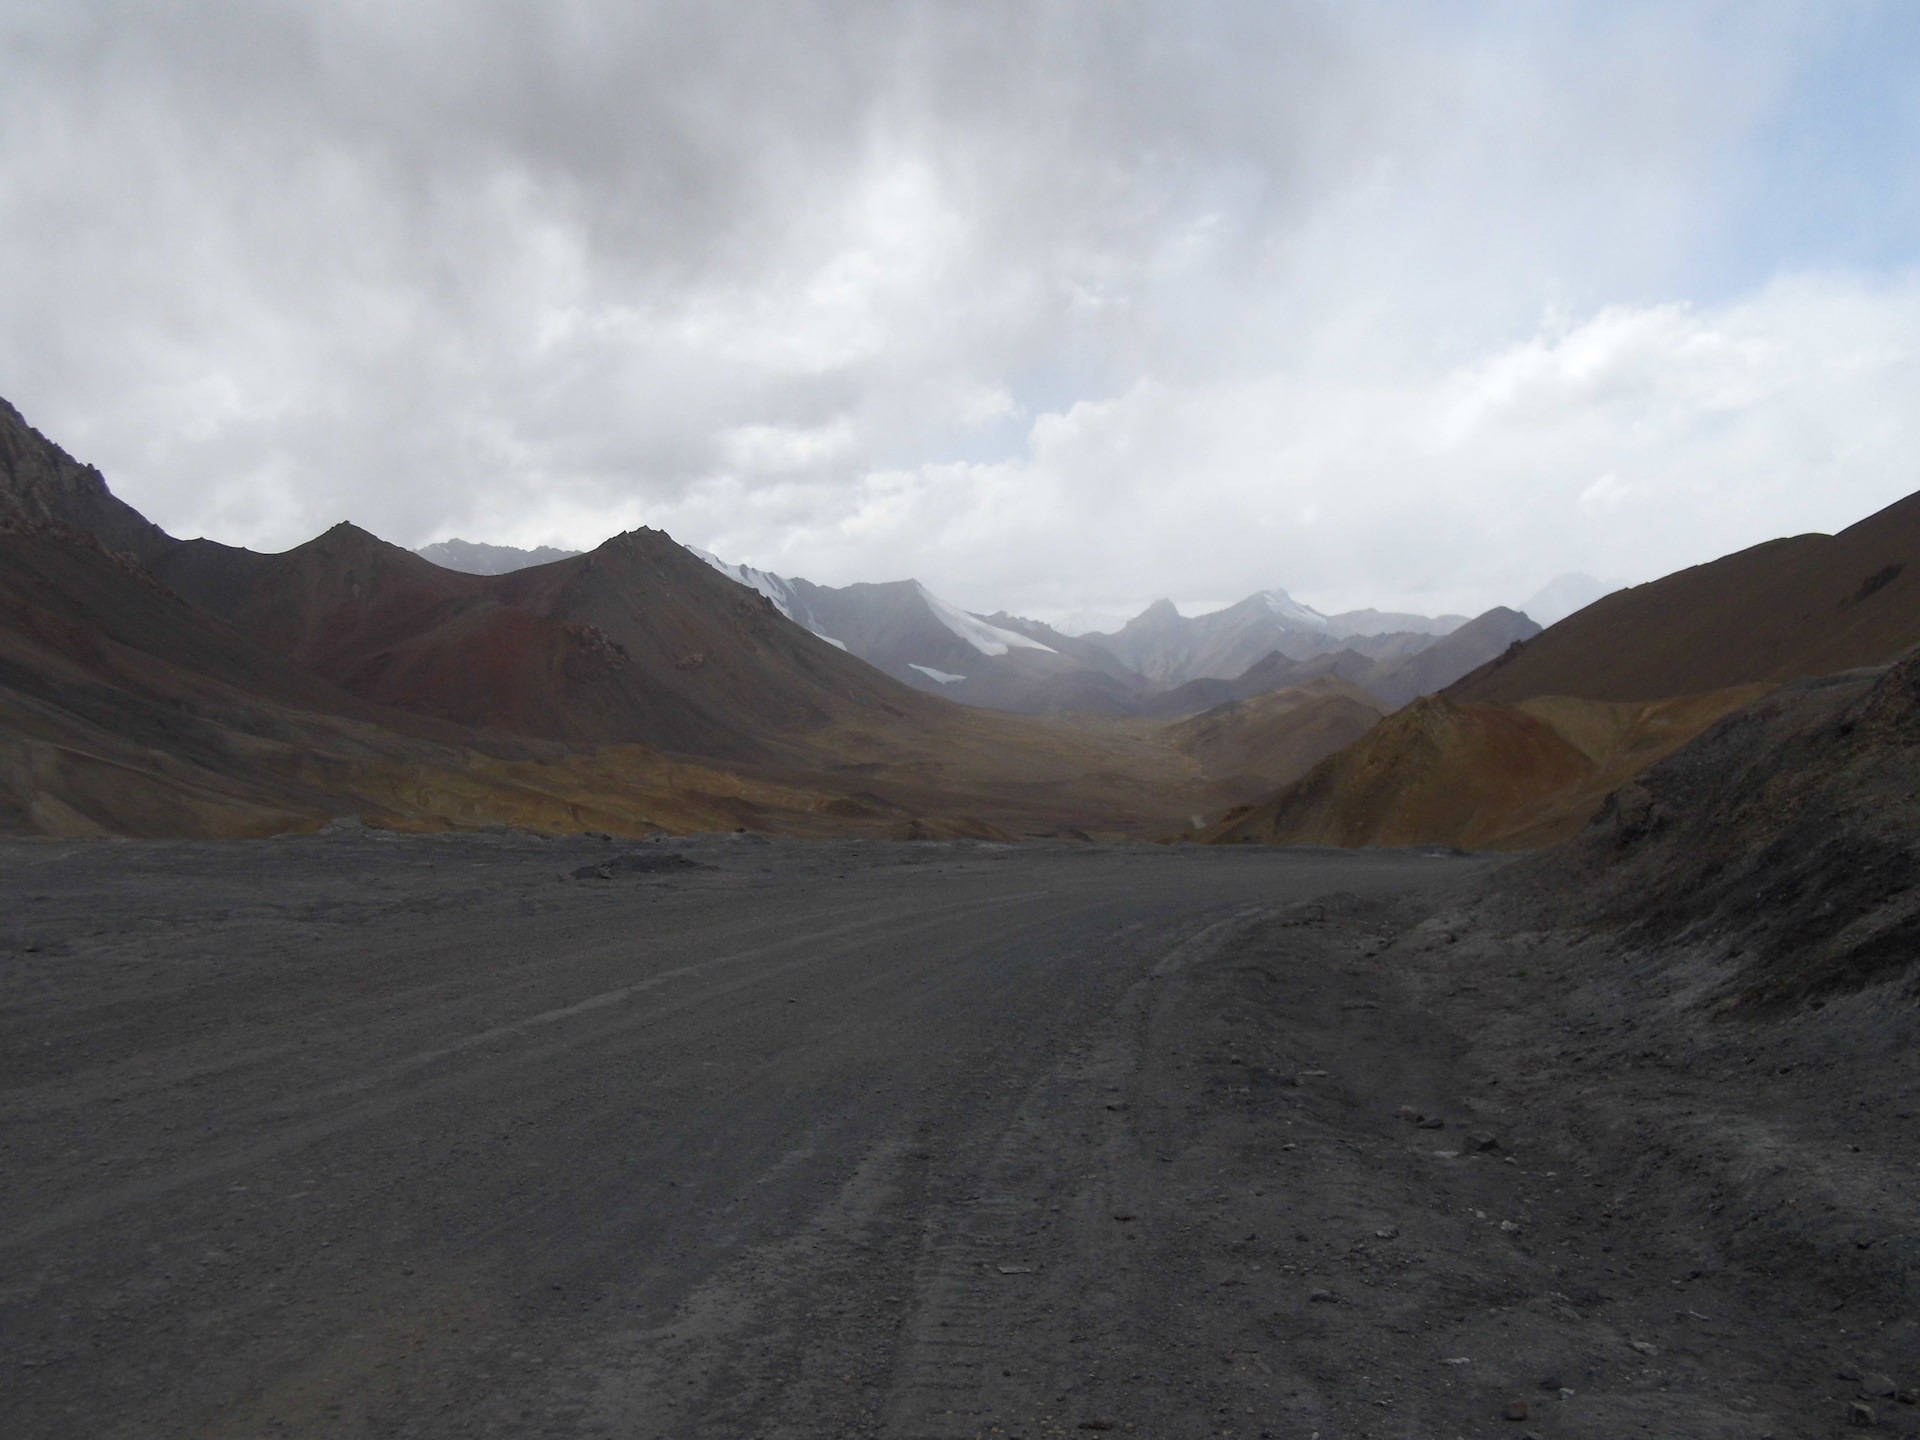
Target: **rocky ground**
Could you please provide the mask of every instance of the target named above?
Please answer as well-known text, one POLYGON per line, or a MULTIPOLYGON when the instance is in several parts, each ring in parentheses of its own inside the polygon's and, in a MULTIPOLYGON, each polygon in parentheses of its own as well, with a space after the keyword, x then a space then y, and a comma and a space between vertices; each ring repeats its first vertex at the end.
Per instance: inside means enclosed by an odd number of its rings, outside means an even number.
POLYGON ((984 1185, 947 1223, 946 1301, 917 1311, 909 1354, 943 1385, 890 1401, 878 1433, 1041 1434, 1097 1429, 1153 1435, 1809 1437, 1871 1423, 1892 1433, 1919 1433, 1920 1340, 1908 1271, 1918 1247, 1911 1047, 1869 1056, 1837 1054, 1819 1019, 1701 1030, 1681 1014, 1647 1013, 1639 972, 1617 950, 1540 934, 1485 932, 1460 908, 1423 919, 1404 901, 1333 895, 1219 931, 1143 984, 1113 1026, 1035 1088, 984 1185))
POLYGON ((1768 1016, 1698 1007, 1698 956, 1530 920, 1491 861, 1430 855, 1071 845, 544 841, 513 835, 395 839, 346 833, 249 845, 10 845, 0 880, 13 929, 0 992, 0 1428, 10 1435, 703 1436, 1767 1437, 1919 1432, 1920 1334, 1909 1273, 1920 1233, 1912 1002, 1883 987, 1768 1016))

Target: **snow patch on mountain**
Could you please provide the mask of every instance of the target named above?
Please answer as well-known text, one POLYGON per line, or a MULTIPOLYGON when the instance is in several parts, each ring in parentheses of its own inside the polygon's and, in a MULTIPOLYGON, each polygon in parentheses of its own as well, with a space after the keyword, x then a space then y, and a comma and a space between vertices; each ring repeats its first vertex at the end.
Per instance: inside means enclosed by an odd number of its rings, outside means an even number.
POLYGON ((784 577, 752 567, 726 562, 713 553, 689 544, 685 546, 687 550, 730 579, 765 596, 784 615, 828 643, 844 651, 848 648, 843 642, 819 629, 804 611, 790 582, 784 577))
POLYGON ((761 593, 773 602, 776 608, 790 619, 795 619, 792 608, 795 596, 791 586, 784 577, 748 566, 726 562, 713 553, 691 545, 684 547, 716 570, 738 583, 761 593))
POLYGON ((955 683, 965 680, 967 676, 942 671, 932 667, 910 662, 908 668, 920 672, 935 681, 943 685, 955 683))
POLYGON ((926 587, 915 582, 921 597, 935 617, 949 630, 986 656, 1001 656, 1016 648, 1027 648, 1056 654, 1049 646, 1013 631, 994 626, 934 595, 926 587))
POLYGON ((1274 616, 1285 624, 1298 628, 1327 632, 1331 631, 1333 625, 1325 615, 1292 599, 1285 590, 1271 589, 1257 593, 1257 597, 1274 616))

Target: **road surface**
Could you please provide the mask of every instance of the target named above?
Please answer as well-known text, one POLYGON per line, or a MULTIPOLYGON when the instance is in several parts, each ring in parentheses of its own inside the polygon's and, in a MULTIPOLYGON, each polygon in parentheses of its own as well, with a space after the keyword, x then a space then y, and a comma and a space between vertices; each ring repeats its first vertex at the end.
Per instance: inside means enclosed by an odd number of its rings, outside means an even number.
MULTIPOLYGON (((1507 1127, 1462 1025, 1442 1023, 1405 994, 1390 946, 1491 861, 1434 855, 1070 845, 800 843, 717 836, 647 843, 499 835, 406 838, 348 831, 249 844, 0 844, 8 947, 0 1019, 0 1431, 11 1437, 508 1436, 1265 1436, 1640 1434, 1681 1414, 1612 1301, 1642 1278, 1652 1312, 1672 1307, 1654 1233, 1616 1253, 1584 1249, 1583 1214, 1507 1127)), ((1709 1416, 1745 1424, 1756 1364, 1729 1359, 1709 1416)))

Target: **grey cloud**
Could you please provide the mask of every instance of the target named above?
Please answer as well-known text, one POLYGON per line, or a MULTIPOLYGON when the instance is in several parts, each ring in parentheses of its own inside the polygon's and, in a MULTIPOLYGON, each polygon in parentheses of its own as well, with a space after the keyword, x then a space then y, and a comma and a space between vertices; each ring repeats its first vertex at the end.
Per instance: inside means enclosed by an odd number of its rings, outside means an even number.
MULTIPOLYGON (((713 467, 713 431, 735 420, 804 425, 869 406, 881 449, 905 450, 923 416, 901 369, 942 379, 1048 347, 1081 277, 1127 277, 1133 231, 1150 230, 1170 202, 1152 192, 1234 119, 1246 136, 1285 139, 1317 112, 1309 82, 1327 61, 1325 24, 1259 8, 1266 20, 1166 30, 1124 6, 277 6, 51 7, 9 26, 5 190, 17 215, 7 258, 10 385, 50 364, 49 401, 88 392, 76 409, 127 411, 105 392, 157 391, 126 428, 220 431, 221 444, 190 448, 231 477, 238 454, 256 454, 255 479, 313 458, 338 486, 378 455, 439 457, 441 504, 501 464, 484 443, 436 432, 507 426, 576 482, 666 487, 713 467), (894 165, 959 228, 953 252, 878 324, 885 357, 716 355, 675 341, 676 327, 734 323, 765 344, 804 343, 820 316, 754 314, 756 299, 801 292, 850 245, 844 208, 894 165), (1203 93, 1194 70, 1259 52, 1273 98, 1238 110, 1202 102, 1184 138, 1167 112, 1203 93), (620 325, 558 344, 541 334, 543 305, 620 325), (232 406, 270 417, 211 413, 197 385, 246 391, 232 406)), ((99 439, 146 481, 159 459, 105 421, 99 439)))

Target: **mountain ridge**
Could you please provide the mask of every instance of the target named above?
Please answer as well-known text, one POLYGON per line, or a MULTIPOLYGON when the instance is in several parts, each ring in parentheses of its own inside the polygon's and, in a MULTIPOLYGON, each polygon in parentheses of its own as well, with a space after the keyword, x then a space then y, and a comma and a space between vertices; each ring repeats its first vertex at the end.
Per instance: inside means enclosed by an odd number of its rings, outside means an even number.
POLYGON ((1886 661, 1900 650, 1920 642, 1920 493, 1903 498, 1832 535, 1811 534, 1775 539, 1604 597, 1446 688, 1453 699, 1509 703, 1551 693, 1608 701, 1644 700, 1758 681, 1777 683, 1886 661))
POLYGON ((1758 706, 1773 689, 1897 662, 1920 647, 1920 500, 1917 492, 1832 535, 1785 536, 1602 598, 1385 721, 1345 751, 1247 811, 1214 823, 1204 837, 1228 843, 1443 844, 1525 849, 1565 840, 1581 829, 1609 795, 1648 768, 1718 734, 1724 717, 1758 706))
POLYGON ((1154 601, 1117 634, 1066 635, 1045 623, 1005 613, 973 614, 943 600, 917 581, 865 582, 833 588, 727 561, 691 545, 689 551, 720 572, 766 595, 785 615, 916 689, 982 707, 1037 716, 1077 711, 1114 716, 1190 714, 1255 692, 1246 683, 1272 655, 1282 655, 1307 668, 1274 679, 1271 689, 1338 671, 1399 703, 1448 682, 1532 631, 1531 622, 1499 608, 1477 618, 1411 616, 1370 610, 1325 617, 1275 588, 1258 592, 1235 605, 1189 620, 1168 600, 1154 601), (1422 666, 1406 663, 1427 649, 1439 652, 1422 666), (1503 632, 1496 645, 1484 638, 1493 627, 1503 632))
POLYGON ((474 574, 498 575, 574 557, 583 552, 547 546, 535 547, 530 550, 470 541, 455 537, 418 548, 414 553, 443 568, 474 574))

